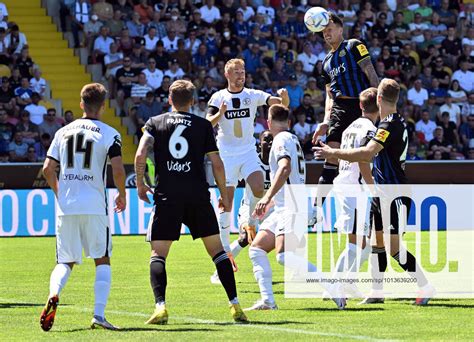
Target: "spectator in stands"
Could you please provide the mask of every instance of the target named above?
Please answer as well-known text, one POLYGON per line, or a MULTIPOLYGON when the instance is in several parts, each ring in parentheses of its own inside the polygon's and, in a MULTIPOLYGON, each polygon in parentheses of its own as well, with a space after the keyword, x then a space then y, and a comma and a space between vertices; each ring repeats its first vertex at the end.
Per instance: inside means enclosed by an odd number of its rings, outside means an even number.
MULTIPOLYGON (((424 67, 423 68, 422 74, 419 75, 418 78, 421 79, 423 88, 427 89, 431 88, 432 84, 432 82, 434 78, 432 74, 432 67, 428 65, 424 67)), ((439 84, 439 79, 438 82, 439 84)))
POLYGON ((445 70, 444 62, 441 56, 440 56, 435 59, 435 66, 432 72, 433 76, 434 77, 438 79, 440 83, 440 87, 447 89, 448 89, 450 82, 450 77, 449 73, 445 70))
POLYGON ((421 114, 421 118, 416 124, 416 131, 419 132, 423 133, 424 135, 425 142, 430 142, 433 138, 433 133, 436 127, 436 123, 429 118, 429 112, 425 110, 423 110, 421 114))
POLYGON ((323 93, 317 86, 317 82, 316 78, 312 77, 309 77, 308 80, 307 87, 304 91, 305 95, 308 94, 310 97, 310 103, 314 109, 321 107, 324 100, 323 93))
POLYGON ((460 68, 453 73, 452 78, 453 81, 456 80, 458 81, 462 89, 466 91, 466 92, 470 92, 474 91, 474 72, 469 70, 468 69, 468 63, 467 59, 463 58, 459 61, 460 68))
POLYGON ((257 7, 257 13, 263 15, 265 19, 265 21, 267 25, 272 25, 270 24, 274 23, 275 17, 275 9, 271 6, 270 1, 271 0, 263 0, 261 4, 257 7))
POLYGON ((166 112, 169 110, 170 106, 168 101, 169 93, 169 88, 171 84, 169 76, 164 76, 163 79, 161 87, 160 87, 155 91, 155 95, 158 101, 162 104, 163 108, 163 111, 166 112))
POLYGON ((204 85, 201 89, 198 90, 198 99, 208 102, 213 94, 219 90, 213 86, 213 81, 211 77, 210 76, 206 76, 205 78, 204 85))
POLYGON ((150 57, 148 60, 147 68, 141 71, 145 74, 147 80, 147 84, 153 91, 160 87, 163 79, 164 74, 161 70, 156 68, 156 62, 154 58, 150 57))
POLYGON ((422 17, 420 13, 415 13, 414 20, 415 21, 411 23, 410 22, 409 27, 412 32, 412 36, 411 40, 413 43, 420 44, 424 42, 424 37, 423 32, 429 29, 429 27, 426 23, 422 22, 422 17))
POLYGON ((5 109, 0 109, 0 154, 8 154, 9 152, 9 146, 13 138, 15 131, 16 130, 14 125, 8 122, 8 115, 5 109))
POLYGON ((14 92, 16 99, 17 104, 21 109, 30 104, 32 101, 31 97, 33 92, 30 88, 29 80, 26 76, 21 78, 21 83, 20 87, 16 88, 14 92))
POLYGON ((74 117, 73 112, 70 110, 66 110, 64 113, 64 121, 63 126, 65 126, 74 121, 75 120, 74 117))
POLYGON ((171 11, 171 20, 167 21, 166 24, 166 29, 168 33, 171 30, 175 30, 179 37, 184 36, 187 30, 186 23, 179 17, 180 13, 178 8, 173 8, 171 11))
POLYGON ((460 146, 460 142, 456 123, 451 121, 450 120, 450 114, 447 112, 442 112, 441 117, 440 125, 443 129, 444 135, 445 140, 449 143, 454 146, 460 146))
POLYGON ((56 109, 52 108, 49 108, 43 118, 43 122, 38 126, 41 137, 44 133, 48 133, 51 137, 54 137, 55 133, 62 127, 62 125, 58 123, 56 115, 56 109))
POLYGON ((115 42, 109 35, 109 30, 107 26, 102 26, 100 30, 100 35, 95 39, 94 44, 93 50, 92 61, 94 64, 99 62, 103 62, 105 55, 110 54, 110 46, 115 42))
POLYGON ((144 42, 145 54, 147 55, 151 53, 156 49, 156 45, 159 40, 159 36, 158 38, 156 34, 156 30, 153 26, 148 29, 148 33, 144 36, 144 42))
POLYGON ((110 46, 110 53, 106 54, 104 58, 104 64, 106 68, 105 76, 108 81, 108 88, 110 92, 109 96, 113 99, 115 92, 115 82, 116 72, 122 67, 123 63, 123 53, 118 51, 118 47, 116 43, 112 43, 110 46))
POLYGON ((417 79, 414 83, 414 86, 408 90, 408 102, 411 104, 421 107, 425 105, 427 100, 428 100, 428 91, 422 87, 421 79, 417 79))
POLYGON ((450 65, 455 65, 455 60, 461 55, 462 51, 462 44, 460 39, 456 35, 456 31, 455 27, 451 26, 447 28, 447 37, 442 41, 441 46, 441 52, 448 60, 450 65))
POLYGON ((454 25, 456 21, 456 17, 454 13, 453 12, 449 10, 450 0, 442 0, 441 3, 441 7, 437 12, 437 13, 440 17, 440 22, 446 24, 447 26, 450 25, 454 25))
POLYGON ((32 91, 37 93, 42 97, 44 97, 46 89, 46 80, 40 76, 42 75, 42 74, 39 68, 34 68, 33 71, 33 78, 30 79, 30 87, 32 91))
POLYGON ((162 41, 164 46, 164 48, 168 53, 172 53, 176 51, 177 49, 178 42, 179 36, 178 38, 176 30, 172 29, 171 29, 166 37, 164 37, 162 41))
POLYGON ((474 145, 474 114, 470 114, 467 119, 467 122, 462 124, 460 128, 460 139, 463 147, 465 151, 474 148, 473 143, 474 145))
POLYGON ((301 103, 304 93, 303 89, 298 84, 297 76, 293 73, 289 78, 289 84, 285 87, 288 91, 288 95, 290 100, 289 108, 293 110, 294 109, 298 107, 301 103))
POLYGON ((162 39, 166 36, 167 32, 166 25, 162 22, 161 21, 161 11, 155 11, 153 15, 153 19, 148 25, 148 29, 153 28, 155 28, 157 37, 161 40, 162 39))
POLYGON ((124 57, 123 62, 123 67, 117 70, 116 76, 117 84, 117 101, 119 106, 122 110, 121 115, 124 116, 125 112, 123 111, 125 99, 131 96, 132 83, 137 82, 138 78, 139 70, 131 67, 131 61, 130 57, 124 57))
MULTIPOLYGON (((85 31, 85 24, 89 21, 90 17, 91 9, 90 5, 87 0, 79 0, 75 1, 70 10, 71 18, 71 30, 73 37, 74 44, 74 48, 79 48, 81 45, 79 39, 79 31, 85 31)), ((62 30, 65 31, 65 23, 62 30)))
POLYGON ((288 20, 288 16, 285 12, 281 12, 279 17, 279 21, 275 23, 273 30, 275 43, 276 43, 276 48, 279 49, 281 40, 284 40, 292 45, 292 47, 296 47, 296 43, 293 26, 291 24, 288 20))
POLYGON ((123 28, 125 27, 125 23, 123 20, 123 16, 121 11, 119 10, 115 10, 114 13, 113 18, 107 21, 106 25, 109 30, 109 35, 115 39, 120 37, 123 28))
POLYGON ((213 24, 222 18, 221 17, 220 10, 215 6, 214 5, 215 1, 213 0, 206 0, 206 5, 201 7, 200 11, 202 18, 205 22, 209 24, 213 24))
POLYGON ((405 83, 419 74, 419 70, 417 64, 415 60, 411 55, 411 44, 405 44, 402 50, 400 55, 397 60, 397 64, 401 75, 405 83))
POLYGON ((158 41, 157 45, 156 46, 156 51, 148 57, 155 59, 156 63, 156 67, 162 71, 168 69, 170 65, 171 58, 170 54, 166 51, 164 47, 164 43, 162 41, 158 41))
POLYGON ((120 11, 122 15, 122 20, 126 20, 125 21, 131 18, 133 12, 133 8, 128 2, 128 0, 117 0, 117 3, 113 5, 113 10, 116 11, 120 11))
POLYGON ((448 92, 451 96, 452 100, 452 102, 460 107, 462 113, 463 106, 467 101, 467 95, 465 91, 461 89, 458 81, 456 80, 455 80, 451 82, 450 90, 449 88, 448 92))
POLYGON ((447 93, 446 89, 440 87, 440 84, 438 79, 434 78, 433 77, 431 86, 429 90, 429 96, 433 96, 435 99, 437 105, 441 105, 444 104, 447 93))
POLYGON ((303 90, 306 86, 308 81, 308 77, 303 71, 303 63, 300 61, 296 61, 293 64, 293 66, 294 74, 297 76, 298 84, 303 90))
POLYGON ((318 60, 318 57, 314 54, 312 53, 311 44, 312 43, 306 42, 305 42, 303 46, 303 52, 298 55, 297 60, 301 61, 303 64, 303 71, 308 74, 312 73, 316 64, 318 60))
POLYGON ((415 144, 409 144, 407 152, 406 160, 411 160, 409 161, 417 160, 421 160, 421 159, 417 154, 417 145, 415 144))
POLYGON ((418 12, 421 15, 422 19, 422 20, 426 22, 431 20, 432 18, 433 12, 432 8, 427 6, 427 1, 425 0, 420 0, 418 1, 419 5, 418 7, 415 11, 415 17, 418 12))
POLYGON ((453 147, 444 137, 443 133, 443 129, 441 126, 437 126, 435 130, 434 131, 434 137, 430 142, 429 144, 428 159, 430 159, 430 157, 434 159, 434 155, 435 151, 440 151, 442 155, 442 159, 446 160, 450 159, 450 154, 452 151, 453 147))
POLYGON ((127 27, 129 31, 130 37, 137 39, 141 37, 145 34, 146 25, 145 25, 140 21, 140 17, 139 13, 135 12, 132 15, 132 19, 126 22, 126 27, 127 27))
POLYGON ((372 26, 371 31, 371 37, 373 38, 377 38, 383 41, 387 38, 390 28, 388 24, 387 23, 387 17, 386 13, 380 13, 379 15, 376 24, 372 26))
POLYGON ((285 62, 283 59, 279 58, 274 63, 273 69, 271 70, 269 78, 271 80, 278 81, 279 83, 279 87, 285 86, 287 82, 288 78, 288 74, 286 70, 285 69, 285 62))
MULTIPOLYGON (((450 94, 446 94, 445 100, 445 104, 440 107, 440 112, 442 113, 446 112, 449 114, 450 120, 456 124, 456 127, 459 127, 461 123, 461 118, 460 113, 461 113, 460 109, 458 105, 452 103, 452 98, 450 94)), ((441 122, 441 115, 439 118, 441 122)))
POLYGON ((213 81, 213 85, 217 88, 221 88, 225 86, 227 82, 226 77, 225 79, 224 72, 225 62, 222 60, 217 60, 214 67, 209 71, 209 75, 212 79, 213 81))
POLYGON ((16 105, 16 101, 13 89, 11 88, 8 77, 3 77, 2 79, 2 83, 0 89, 0 109, 4 109, 10 112, 14 112, 15 110, 16 105))
POLYGON ((198 103, 191 108, 191 113, 200 117, 205 118, 207 113, 207 101, 201 98, 199 98, 198 101, 198 103))
POLYGON ((26 162, 28 161, 27 156, 28 148, 28 144, 24 142, 22 136, 19 132, 15 132, 14 137, 13 135, 13 140, 9 145, 9 160, 12 162, 26 162))
MULTIPOLYGON (((141 69, 146 67, 147 59, 147 58, 143 52, 143 48, 141 44, 135 43, 133 46, 132 53, 128 56, 131 60, 131 67, 134 68, 141 69)), ((153 56, 153 54, 149 56, 153 56)))
POLYGON ((19 25, 13 24, 10 29, 10 33, 8 33, 5 39, 8 45, 8 48, 9 54, 14 55, 19 55, 26 44, 27 46, 27 40, 25 34, 21 33, 18 26, 19 25))
MULTIPOLYGON (((27 162, 32 163, 37 162, 39 161, 37 155, 36 156, 36 151, 34 147, 35 146, 27 145, 29 146, 27 152, 27 157, 26 155, 27 162)), ((44 162, 44 159, 43 160, 44 162)))
POLYGON ((204 44, 200 44, 199 48, 197 53, 193 55, 193 64, 192 62, 193 71, 196 72, 201 69, 208 70, 212 67, 213 59, 210 55, 207 50, 207 46, 204 44))
POLYGON ((393 30, 395 33, 396 39, 401 41, 403 43, 401 44, 406 44, 410 42, 411 40, 411 32, 409 27, 404 21, 404 16, 403 12, 398 12, 396 13, 395 20, 390 27, 390 30, 393 30))
POLYGON ((295 135, 297 136, 301 146, 305 155, 311 154, 311 150, 312 146, 311 141, 312 133, 310 124, 306 122, 306 114, 302 112, 298 112, 296 116, 297 121, 294 125, 292 129, 295 135))
POLYGON ((97 15, 96 14, 92 14, 87 22, 85 22, 83 30, 84 32, 85 37, 85 41, 82 46, 89 47, 99 34, 100 30, 103 25, 98 19, 99 19, 97 15))
POLYGON ((27 110, 23 110, 20 115, 20 122, 16 127, 16 131, 19 132, 23 139, 23 141, 29 145, 34 145, 39 139, 39 130, 38 126, 30 120, 30 114, 27 110))
MULTIPOLYGON (((146 96, 147 92, 152 92, 153 90, 147 83, 146 75, 142 72, 138 74, 138 82, 133 84, 131 90, 131 100, 133 105, 139 105, 146 96)), ((127 110, 131 106, 126 106, 127 110)))
MULTIPOLYGON (((391 29, 388 33, 387 39, 384 42, 382 48, 382 53, 384 47, 388 47, 389 48, 390 56, 394 58, 395 60, 399 57, 400 53, 403 48, 403 45, 401 41, 396 38, 395 31, 391 29)), ((386 68, 387 70, 387 66, 386 64, 386 68)))
POLYGON ((140 104, 137 110, 136 116, 137 118, 137 135, 141 136, 141 129, 145 124, 148 120, 150 118, 157 115, 161 114, 163 110, 162 104, 155 99, 154 93, 150 91, 146 93, 144 100, 140 104))
POLYGON ((303 99, 300 106, 299 106, 293 111, 293 115, 297 118, 298 114, 302 113, 306 115, 305 121, 311 125, 315 124, 316 122, 316 113, 311 103, 311 95, 307 93, 305 93, 303 97, 303 99))
POLYGON ((125 55, 130 55, 132 52, 133 47, 135 43, 135 40, 130 37, 128 28, 124 27, 125 28, 122 28, 120 37, 117 39, 118 49, 120 51, 125 55))
POLYGON ((29 51, 28 47, 24 47, 21 51, 20 56, 16 59, 15 64, 15 66, 19 69, 21 77, 27 77, 29 80, 32 76, 32 70, 34 65, 33 61, 29 55, 29 51))
POLYGON ((140 18, 140 21, 145 25, 146 25, 150 22, 153 17, 153 7, 148 4, 148 0, 139 0, 139 4, 135 5, 134 7, 134 11, 139 14, 140 18))
POLYGON ((40 138, 39 142, 35 143, 34 148, 35 153, 37 158, 37 161, 42 162, 44 161, 47 155, 47 152, 50 146, 52 141, 52 136, 48 133, 43 133, 40 138))
POLYGON ((0 27, 0 64, 8 65, 12 63, 12 59, 8 48, 8 42, 6 39, 6 29, 2 27, 0 27))
POLYGON ((114 11, 112 5, 106 2, 106 0, 97 0, 94 4, 92 8, 93 12, 98 16, 100 21, 104 23, 113 18, 114 11))
POLYGON ((186 74, 187 73, 191 71, 192 63, 192 55, 190 51, 186 49, 185 48, 185 42, 183 39, 179 39, 178 42, 178 47, 177 51, 172 54, 171 58, 177 60, 179 65, 183 70, 186 74))
POLYGON ((173 59, 171 62, 170 68, 169 69, 165 71, 164 75, 169 76, 171 81, 172 82, 176 80, 181 79, 183 78, 185 74, 183 70, 180 68, 179 63, 177 59, 173 59))
POLYGON ((201 12, 199 9, 195 9, 193 12, 192 20, 188 23, 187 30, 189 32, 193 31, 197 31, 197 36, 200 36, 204 34, 207 27, 208 29, 210 25, 205 21, 202 18, 201 12))

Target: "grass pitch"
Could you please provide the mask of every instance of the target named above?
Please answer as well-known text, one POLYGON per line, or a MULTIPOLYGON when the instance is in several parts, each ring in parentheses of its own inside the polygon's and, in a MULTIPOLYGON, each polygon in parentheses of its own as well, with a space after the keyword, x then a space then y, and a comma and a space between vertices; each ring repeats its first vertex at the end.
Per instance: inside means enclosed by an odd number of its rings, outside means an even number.
MULTIPOLYGON (((143 323, 153 311, 153 297, 149 282, 149 247, 142 236, 117 236, 113 238, 114 250, 112 261, 112 289, 106 312, 107 320, 123 328, 120 332, 89 329, 93 308, 94 267, 92 260, 85 260, 84 264, 75 267, 67 285, 60 297, 60 304, 52 330, 46 333, 41 330, 38 318, 49 292, 49 277, 55 262, 55 238, 0 238, 0 289, 0 341, 75 340, 131 340, 135 341, 156 340, 164 341, 201 340, 345 340, 471 340, 474 335, 474 300, 458 300, 436 299, 430 302, 429 307, 413 307, 410 300, 386 300, 386 305, 357 306, 355 301, 349 301, 346 311, 338 311, 332 301, 324 302, 319 299, 283 299, 283 268, 276 263, 273 252, 270 257, 273 269, 275 294, 280 310, 268 312, 249 312, 251 325, 237 325, 232 323, 225 293, 221 286, 210 284, 209 278, 214 270, 214 265, 206 253, 201 241, 194 241, 188 236, 184 236, 173 246, 167 261, 168 284, 167 293, 167 305, 170 315, 169 324, 165 326, 148 326, 143 323)), ((240 270, 236 275, 239 297, 243 307, 248 307, 260 296, 254 279, 246 249, 237 260, 240 270)))

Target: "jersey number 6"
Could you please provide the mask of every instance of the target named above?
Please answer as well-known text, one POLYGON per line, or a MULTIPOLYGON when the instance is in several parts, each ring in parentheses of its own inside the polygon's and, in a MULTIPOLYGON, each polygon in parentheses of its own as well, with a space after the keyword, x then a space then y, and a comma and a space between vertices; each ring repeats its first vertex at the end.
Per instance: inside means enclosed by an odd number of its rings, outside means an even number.
POLYGON ((169 151, 173 158, 180 159, 184 158, 187 154, 189 147, 189 145, 185 137, 182 136, 183 131, 188 127, 183 125, 178 125, 172 134, 169 140, 169 151))

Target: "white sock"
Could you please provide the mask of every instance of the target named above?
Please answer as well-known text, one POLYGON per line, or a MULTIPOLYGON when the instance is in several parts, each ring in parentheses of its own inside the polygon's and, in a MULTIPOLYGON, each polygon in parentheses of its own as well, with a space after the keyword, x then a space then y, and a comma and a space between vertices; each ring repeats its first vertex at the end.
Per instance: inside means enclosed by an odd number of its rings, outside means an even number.
POLYGON ((219 218, 220 234, 221 242, 225 251, 228 252, 230 251, 230 233, 231 217, 231 213, 229 212, 223 212, 219 214, 219 218))
POLYGON ((348 249, 347 260, 346 270, 350 270, 351 266, 355 263, 356 263, 358 255, 360 255, 362 251, 356 244, 350 243, 349 242, 347 249, 348 249))
POLYGON ((362 265, 368 260, 370 255, 372 251, 372 248, 368 243, 365 248, 361 250, 362 249, 357 248, 357 258, 354 262, 349 268, 349 272, 358 272, 362 265))
POLYGON ((250 194, 249 209, 249 225, 256 226, 257 224, 258 219, 252 217, 252 214, 257 204, 261 199, 261 197, 255 197, 252 192, 251 196, 250 194))
POLYGON ((346 271, 348 267, 346 266, 348 258, 349 250, 349 249, 347 246, 340 255, 337 261, 335 266, 335 270, 333 276, 338 276, 336 275, 346 271))
POLYGON ((96 266, 96 275, 94 287, 95 298, 95 302, 94 315, 104 318, 105 309, 109 295, 110 291, 111 283, 111 269, 110 265, 102 265, 96 266))
POLYGON ((253 247, 249 247, 249 256, 252 262, 253 266, 253 272, 256 280, 259 286, 261 296, 263 300, 271 304, 275 303, 274 298, 272 287, 272 270, 268 258, 267 253, 263 250, 259 248, 253 247))
POLYGON ((53 270, 51 274, 50 281, 50 292, 49 296, 51 297, 55 295, 59 295, 61 291, 64 287, 69 277, 71 272, 71 268, 66 264, 57 264, 53 270))
POLYGON ((232 254, 234 258, 234 259, 239 255, 243 248, 239 243, 238 240, 236 240, 231 243, 230 248, 232 254))

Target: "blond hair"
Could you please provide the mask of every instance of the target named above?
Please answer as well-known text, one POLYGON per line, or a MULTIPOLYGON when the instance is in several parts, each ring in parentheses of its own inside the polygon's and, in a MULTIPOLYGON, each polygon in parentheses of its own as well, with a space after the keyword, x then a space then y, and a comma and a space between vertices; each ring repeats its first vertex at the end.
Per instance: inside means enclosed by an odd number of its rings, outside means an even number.
POLYGON ((182 80, 177 80, 173 82, 169 88, 169 95, 171 99, 173 106, 178 107, 182 107, 190 105, 194 97, 195 87, 190 81, 182 80))
POLYGON ((400 85, 394 80, 386 78, 383 78, 378 87, 378 96, 381 96, 383 101, 393 105, 396 104, 399 98, 400 89, 400 85))
POLYGON ((378 107, 376 102, 378 89, 374 87, 369 87, 371 88, 366 89, 360 93, 359 98, 361 105, 363 111, 367 113, 374 113, 378 112, 378 107))
POLYGON ((245 64, 244 60, 237 58, 233 58, 235 59, 230 59, 230 60, 226 62, 225 67, 225 73, 226 73, 231 69, 232 69, 237 66, 241 66, 241 67, 245 68, 245 64))
POLYGON ((80 94, 81 98, 81 102, 83 103, 84 111, 88 114, 98 114, 99 110, 104 104, 107 94, 107 90, 102 84, 98 83, 93 83, 89 84, 86 84, 82 89, 80 94))

